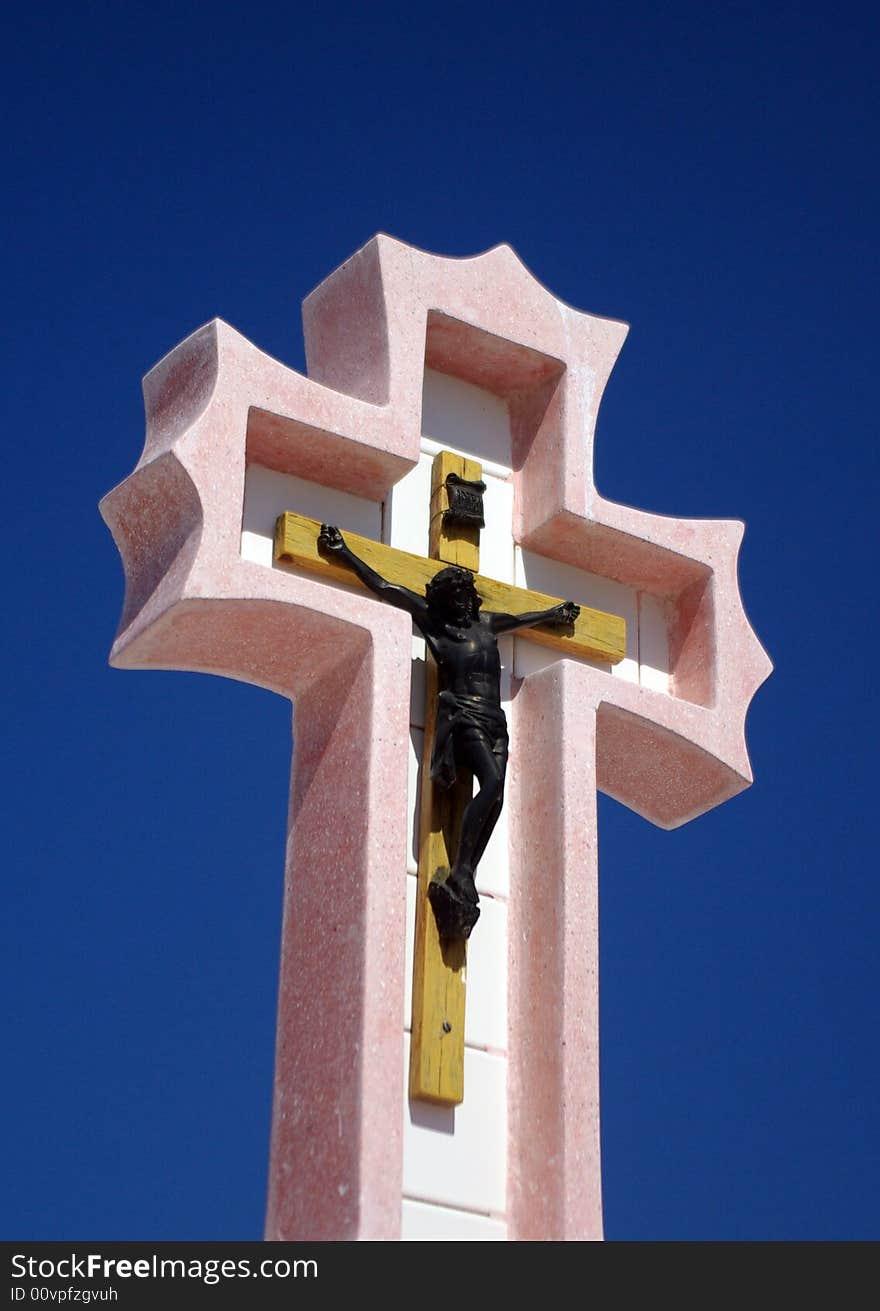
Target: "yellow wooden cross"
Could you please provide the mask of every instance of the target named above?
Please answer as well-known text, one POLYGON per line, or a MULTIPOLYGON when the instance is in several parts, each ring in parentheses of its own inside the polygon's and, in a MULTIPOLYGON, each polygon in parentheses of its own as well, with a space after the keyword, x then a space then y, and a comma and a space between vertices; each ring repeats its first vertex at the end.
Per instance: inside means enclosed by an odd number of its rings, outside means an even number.
MULTIPOLYGON (((428 898, 428 887, 438 870, 450 868, 457 846, 463 811, 472 797, 473 779, 460 777, 448 792, 434 785, 430 776, 438 685, 436 665, 429 652, 426 656, 426 714, 420 797, 418 888, 415 932, 410 1077, 410 1096, 450 1106, 463 1101, 466 942, 462 940, 449 941, 440 938, 428 898)), ((479 576, 479 529, 443 521, 448 505, 446 479, 451 472, 468 481, 480 481, 481 465, 445 450, 435 457, 432 471, 429 558, 420 557, 344 531, 349 548, 381 576, 423 595, 427 583, 441 569, 455 563, 476 573, 475 586, 486 610, 516 614, 550 609, 562 600, 479 576)), ((547 626, 518 630, 519 636, 570 655, 617 663, 625 656, 626 620, 582 605, 578 619, 565 629, 547 626)), ((320 522, 287 511, 277 518, 274 559, 347 584, 362 586, 347 566, 320 553, 317 544, 320 522)))

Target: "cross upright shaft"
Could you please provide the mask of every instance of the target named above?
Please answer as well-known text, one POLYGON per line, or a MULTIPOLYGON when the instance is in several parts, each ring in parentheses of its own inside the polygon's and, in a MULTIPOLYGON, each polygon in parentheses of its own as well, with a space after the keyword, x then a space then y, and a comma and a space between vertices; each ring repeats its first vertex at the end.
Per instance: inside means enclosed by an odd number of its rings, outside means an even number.
MULTIPOLYGON (((464 1096, 464 1059, 467 945, 465 940, 442 941, 430 908, 428 888, 440 870, 450 867, 460 839, 462 817, 473 793, 471 779, 466 774, 457 778, 452 790, 439 790, 431 779, 431 762, 435 743, 438 670, 430 651, 426 651, 425 729, 420 778, 418 845, 418 881, 414 935, 412 1024, 409 1077, 409 1096, 450 1105, 460 1104, 464 1096)), ((477 573, 479 568, 479 529, 444 524, 444 487, 449 473, 477 482, 483 473, 477 462, 442 452, 432 461, 430 555, 448 565, 458 565, 477 573)))

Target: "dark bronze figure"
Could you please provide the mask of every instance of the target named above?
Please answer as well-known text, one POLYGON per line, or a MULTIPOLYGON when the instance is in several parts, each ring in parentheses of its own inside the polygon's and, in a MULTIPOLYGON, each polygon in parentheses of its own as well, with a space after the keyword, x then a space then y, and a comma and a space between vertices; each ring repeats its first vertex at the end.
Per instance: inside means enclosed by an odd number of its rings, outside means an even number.
POLYGON ((449 876, 444 882, 433 881, 428 890, 441 938, 467 939, 479 915, 478 896, 473 877, 501 811, 508 754, 508 732, 500 694, 501 666, 497 640, 500 635, 544 623, 570 626, 578 616, 580 607, 568 601, 548 610, 517 615, 482 611, 472 572, 457 566, 442 568, 428 584, 425 596, 385 580, 350 551, 337 527, 323 525, 317 541, 322 552, 346 563, 363 583, 381 599, 411 614, 439 668, 439 688, 435 739, 430 776, 441 788, 450 788, 460 773, 474 774, 479 788, 464 811, 458 848, 449 876))

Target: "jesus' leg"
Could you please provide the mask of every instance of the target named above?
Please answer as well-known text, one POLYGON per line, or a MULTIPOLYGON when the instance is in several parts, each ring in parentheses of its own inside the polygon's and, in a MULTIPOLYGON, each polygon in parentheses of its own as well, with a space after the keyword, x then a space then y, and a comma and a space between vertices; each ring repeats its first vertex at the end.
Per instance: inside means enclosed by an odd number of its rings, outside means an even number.
POLYGON ((456 744, 456 763, 477 777, 478 791, 464 811, 458 849, 450 875, 444 884, 432 884, 429 893, 442 936, 467 938, 479 914, 475 877, 476 868, 501 812, 505 774, 506 756, 495 753, 485 738, 473 732, 465 732, 456 744))

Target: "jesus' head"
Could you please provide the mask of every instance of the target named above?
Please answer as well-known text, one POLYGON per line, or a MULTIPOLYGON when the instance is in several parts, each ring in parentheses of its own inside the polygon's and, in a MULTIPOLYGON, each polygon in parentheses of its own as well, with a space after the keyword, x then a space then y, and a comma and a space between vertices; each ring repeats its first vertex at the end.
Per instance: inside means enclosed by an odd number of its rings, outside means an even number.
POLYGON ((425 593, 429 611, 445 622, 466 623, 475 620, 482 605, 474 584, 474 576, 472 572, 460 566, 450 566, 439 571, 427 585, 425 593))

